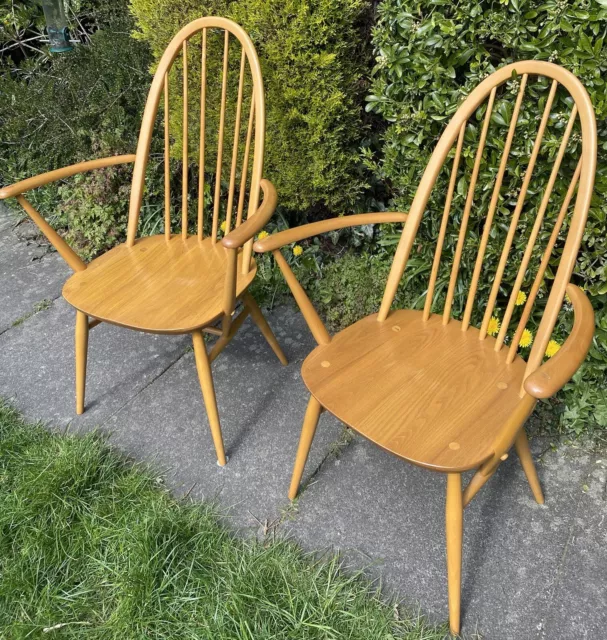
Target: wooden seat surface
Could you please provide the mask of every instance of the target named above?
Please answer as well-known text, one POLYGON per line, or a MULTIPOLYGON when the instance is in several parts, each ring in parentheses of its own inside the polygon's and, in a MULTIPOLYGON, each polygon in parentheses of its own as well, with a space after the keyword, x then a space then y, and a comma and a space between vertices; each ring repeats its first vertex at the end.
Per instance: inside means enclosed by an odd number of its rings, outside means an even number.
POLYGON ((526 364, 518 355, 510 365, 506 363, 507 348, 494 352, 495 339, 488 337, 479 341, 479 331, 471 326, 464 332, 460 321, 452 320, 443 326, 441 316, 433 315, 424 323, 421 311, 402 310, 391 313, 383 324, 378 322, 376 314, 367 317, 334 336, 330 344, 318 346, 306 359, 302 368, 303 379, 309 390, 325 408, 346 424, 381 447, 415 464, 442 471, 460 471, 476 468, 492 455, 495 439, 520 400, 520 391, 526 364))
MULTIPOLYGON (((139 239, 132 247, 122 244, 91 262, 86 269, 75 273, 64 285, 63 295, 71 305, 90 316, 115 324, 143 331, 159 333, 185 333, 210 324, 222 315, 226 275, 226 250, 220 242, 213 244, 210 238, 200 241, 194 236, 184 239, 176 234, 168 242, 163 234, 139 239)), ((255 262, 245 276, 241 272, 241 254, 238 259, 236 293, 237 297, 244 292, 254 278, 256 271, 255 262)))

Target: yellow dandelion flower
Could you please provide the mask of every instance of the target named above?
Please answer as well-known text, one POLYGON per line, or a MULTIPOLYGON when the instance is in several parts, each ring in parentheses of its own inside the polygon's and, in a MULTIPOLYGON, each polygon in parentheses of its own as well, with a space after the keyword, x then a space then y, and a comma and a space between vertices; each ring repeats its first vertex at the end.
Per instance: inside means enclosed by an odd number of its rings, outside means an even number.
POLYGON ((570 298, 568 293, 566 293, 565 296, 565 301, 569 304, 571 304, 571 298, 570 298))
POLYGON ((526 301, 527 300, 527 296, 525 292, 521 291, 519 291, 517 295, 515 305, 519 306, 523 305, 526 301))
POLYGON ((265 238, 269 236, 268 232, 264 230, 260 232, 257 239, 259 240, 263 240, 265 238))
POLYGON ((295 245, 293 248, 293 255, 297 257, 298 256, 300 256, 303 252, 303 248, 299 245, 295 245))
POLYGON ((223 221, 220 226, 221 231, 224 233, 225 233, 226 229, 226 221, 223 221))
POLYGON ((519 346, 522 348, 526 348, 530 346, 532 344, 533 340, 533 335, 530 330, 526 329, 523 332, 519 341, 519 346))
POLYGON ((500 321, 496 316, 492 316, 488 324, 487 332, 489 336, 494 336, 498 334, 501 325, 500 321))
POLYGON ((545 355, 549 358, 553 357, 559 350, 561 346, 558 342, 554 340, 550 340, 547 346, 546 350, 545 355))

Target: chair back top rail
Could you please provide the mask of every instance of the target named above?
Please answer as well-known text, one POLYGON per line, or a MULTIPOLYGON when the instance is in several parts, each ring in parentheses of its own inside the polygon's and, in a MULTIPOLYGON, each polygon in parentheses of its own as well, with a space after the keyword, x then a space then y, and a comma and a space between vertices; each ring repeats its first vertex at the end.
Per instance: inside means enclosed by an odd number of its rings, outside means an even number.
POLYGON ((475 306, 481 304, 477 297, 481 275, 491 273, 493 279, 482 317, 479 339, 485 339, 500 291, 504 289, 503 276, 512 259, 512 250, 529 194, 540 194, 537 209, 509 296, 494 348, 498 352, 508 340, 508 332, 524 281, 536 266, 532 258, 543 226, 548 223, 547 213, 556 181, 564 166, 563 162, 577 122, 581 131, 581 154, 538 265, 536 274, 508 349, 507 362, 513 362, 519 342, 529 320, 576 189, 577 193, 559 263, 527 362, 527 376, 540 366, 565 296, 565 290, 570 281, 583 235, 591 199, 596 166, 597 140, 595 116, 589 96, 582 84, 572 73, 555 64, 541 61, 524 61, 505 66, 492 74, 477 86, 463 102, 440 138, 420 182, 395 254, 378 317, 383 322, 388 315, 404 272, 423 215, 440 173, 454 147, 453 162, 424 306, 423 319, 428 320, 432 311, 448 223, 453 214, 451 210, 465 147, 466 130, 471 124, 470 118, 481 108, 485 109, 460 221, 442 315, 444 325, 450 321, 456 289, 463 276, 460 269, 471 216, 480 187, 491 192, 478 243, 478 248, 463 309, 462 330, 466 331, 470 325, 475 306), (530 155, 524 171, 496 269, 487 263, 486 254, 500 200, 502 187, 531 75, 552 79, 530 155), (478 185, 479 174, 498 93, 501 86, 514 78, 519 84, 497 170, 492 176, 493 185, 478 185), (530 187, 559 86, 567 91, 572 101, 572 106, 551 166, 547 183, 530 187))

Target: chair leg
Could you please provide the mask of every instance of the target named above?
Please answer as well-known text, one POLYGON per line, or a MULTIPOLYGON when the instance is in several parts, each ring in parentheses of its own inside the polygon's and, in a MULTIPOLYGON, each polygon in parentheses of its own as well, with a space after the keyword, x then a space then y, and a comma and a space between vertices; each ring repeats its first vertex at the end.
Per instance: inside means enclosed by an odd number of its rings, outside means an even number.
POLYGON ((315 433, 322 407, 318 401, 314 396, 310 396, 304 419, 291 482, 288 496, 290 500, 294 500, 297 495, 304 468, 315 433))
POLYGON ((524 471, 536 501, 540 504, 544 504, 544 498, 540 483, 530 450, 527 436, 524 428, 522 428, 517 436, 515 440, 515 449, 519 458, 524 471))
POLYGON ((84 412, 86 377, 89 326, 89 320, 87 314, 77 310, 76 315, 75 340, 75 351, 76 361, 75 365, 76 383, 76 412, 79 416, 84 412))
POLYGON ((463 512, 461 473, 448 473, 447 478, 446 517, 447 562, 448 584, 449 616, 451 634, 459 635, 460 627, 461 572, 462 558, 463 512))
POLYGON ((218 411, 210 363, 204 342, 204 339, 201 331, 196 331, 192 333, 193 345, 197 370, 210 426, 211 432, 215 447, 219 466, 225 466, 226 460, 218 411))
POLYGON ((242 298, 245 305, 249 310, 251 317, 282 364, 287 365, 288 361, 269 325, 253 296, 247 291, 242 298))

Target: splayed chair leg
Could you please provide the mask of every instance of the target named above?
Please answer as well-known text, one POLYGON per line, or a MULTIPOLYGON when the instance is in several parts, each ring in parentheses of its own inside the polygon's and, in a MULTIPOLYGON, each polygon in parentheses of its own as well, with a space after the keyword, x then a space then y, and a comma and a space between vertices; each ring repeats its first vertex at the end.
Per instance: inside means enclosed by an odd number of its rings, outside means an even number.
POLYGON ((226 463, 226 459, 217 407, 216 399, 209 358, 205 347, 203 335, 201 331, 194 331, 192 335, 196 365, 204 401, 206 407, 210 428, 216 451, 218 464, 223 467, 226 463))
POLYGON ((253 297, 248 291, 242 297, 243 302, 249 311, 253 320, 280 361, 283 365, 287 365, 288 361, 274 334, 257 303, 253 297))
POLYGON ((89 320, 87 314, 77 310, 76 315, 75 342, 75 353, 76 359, 75 366, 76 388, 76 414, 81 415, 84 411, 85 395, 87 360, 88 346, 89 320))
POLYGON ((544 504, 544 497, 535 466, 532 458, 526 433, 523 427, 519 432, 515 440, 515 449, 519 458, 524 471, 536 501, 540 504, 544 504))
POLYGON ((289 499, 294 500, 297 495, 301 479, 305 465, 315 433, 322 407, 315 397, 311 396, 306 410, 299 443, 291 482, 289 492, 289 499))
POLYGON ((450 631, 455 635, 459 634, 460 626, 461 573, 462 561, 463 515, 463 501, 462 496, 461 473, 448 473, 447 478, 446 516, 447 564, 450 631))

